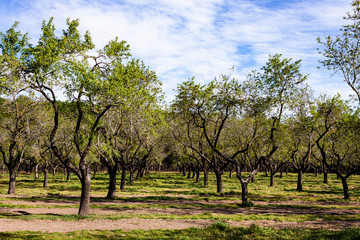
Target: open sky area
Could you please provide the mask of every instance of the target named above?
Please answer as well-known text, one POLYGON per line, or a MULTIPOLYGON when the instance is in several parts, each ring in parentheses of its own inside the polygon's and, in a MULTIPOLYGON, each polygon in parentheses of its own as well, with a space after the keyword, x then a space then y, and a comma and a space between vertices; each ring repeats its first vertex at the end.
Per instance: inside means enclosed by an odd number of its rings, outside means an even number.
POLYGON ((54 17, 55 27, 60 30, 66 26, 66 18, 80 19, 80 30, 89 30, 97 48, 101 48, 110 40, 116 37, 129 43, 133 56, 144 61, 147 66, 156 71, 158 77, 163 83, 163 89, 167 96, 167 101, 172 101, 177 84, 193 77, 200 83, 205 83, 213 79, 216 75, 227 73, 233 65, 235 69, 234 76, 239 79, 244 79, 246 74, 253 70, 259 70, 267 61, 269 54, 279 53, 295 60, 302 59, 302 74, 309 74, 308 82, 316 94, 326 93, 332 96, 338 92, 345 98, 352 93, 350 89, 342 80, 340 75, 331 76, 332 72, 323 68, 318 69, 320 56, 316 48, 321 47, 317 42, 316 37, 334 36, 340 34, 339 28, 346 23, 342 18, 351 8, 351 0, 0 0, 0 32, 5 32, 15 21, 19 21, 21 31, 29 33, 34 44, 40 35, 42 21, 54 17))

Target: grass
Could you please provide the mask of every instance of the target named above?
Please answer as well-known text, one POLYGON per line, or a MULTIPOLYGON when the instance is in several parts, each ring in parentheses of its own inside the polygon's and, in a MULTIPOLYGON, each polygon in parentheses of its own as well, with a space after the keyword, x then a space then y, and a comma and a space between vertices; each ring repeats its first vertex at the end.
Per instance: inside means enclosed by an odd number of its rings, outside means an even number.
MULTIPOLYGON (((193 228, 181 230, 166 230, 136 231, 124 232, 120 230, 112 231, 79 231, 67 233, 20 232, 4 233, 0 232, 0 239, 67 239, 71 238, 86 239, 210 239, 360 239, 360 228, 355 228, 336 231, 325 229, 316 230, 308 229, 297 230, 293 229, 276 230, 272 228, 263 228, 254 225, 248 228, 233 228, 228 225, 226 221, 265 220, 300 222, 320 220, 325 221, 360 221, 360 215, 346 213, 336 214, 326 214, 326 210, 360 210, 360 176, 356 175, 349 178, 350 200, 343 200, 341 180, 336 179, 335 175, 329 174, 329 184, 322 183, 322 175, 305 174, 303 192, 296 191, 296 174, 290 174, 275 178, 275 186, 269 187, 269 178, 263 173, 257 174, 255 183, 249 183, 249 200, 255 202, 254 207, 261 210, 271 208, 288 210, 289 214, 263 213, 236 213, 241 203, 241 190, 239 181, 234 177, 223 176, 223 194, 216 193, 216 180, 214 174, 210 174, 208 188, 177 173, 152 173, 130 185, 127 185, 125 191, 118 191, 116 200, 106 200, 108 175, 101 173, 91 180, 92 209, 118 209, 120 213, 112 214, 92 214, 86 217, 74 215, 29 214, 23 215, 18 214, 0 213, 0 219, 18 219, 29 220, 40 219, 70 221, 107 219, 116 220, 129 218, 148 219, 186 219, 190 220, 203 219, 214 220, 214 224, 206 228, 193 228), (199 213, 189 214, 166 213, 167 209, 195 209, 199 213), (158 213, 124 212, 126 210, 140 210, 151 209, 163 210, 158 213), (305 210, 317 212, 309 214, 291 214, 291 210, 305 210)), ((17 179, 16 195, 6 195, 8 180, 8 175, 0 175, 0 208, 18 208, 22 209, 37 208, 77 208, 81 191, 79 181, 74 175, 69 182, 62 173, 50 178, 48 187, 42 188, 42 179, 36 179, 30 174, 21 174, 17 179)))
POLYGON ((318 230, 308 229, 291 229, 275 230, 271 228, 260 227, 253 225, 247 228, 243 227, 237 228, 230 227, 226 222, 222 221, 214 222, 211 226, 204 228, 192 228, 181 230, 155 230, 143 231, 141 230, 125 232, 121 230, 107 231, 76 231, 68 233, 53 233, 31 232, 22 232, 0 233, 0 239, 50 239, 54 240, 71 239, 111 239, 123 239, 127 240, 138 239, 174 239, 189 240, 212 239, 219 239, 223 240, 228 239, 254 239, 252 240, 261 239, 290 239, 295 240, 300 239, 304 240, 308 239, 317 240, 324 239, 345 240, 360 239, 360 228, 354 228, 336 231, 329 231, 322 229, 318 230))
MULTIPOLYGON (((226 175, 223 176, 223 184, 224 192, 220 194, 216 192, 216 181, 214 174, 210 174, 209 186, 205 187, 200 183, 195 183, 192 179, 188 179, 177 173, 153 173, 131 185, 127 185, 125 191, 117 192, 117 199, 131 202, 149 200, 149 201, 166 200, 172 201, 177 200, 238 200, 241 195, 241 191, 239 182, 235 177, 230 178, 226 175), (139 197, 135 195, 142 195, 139 197)), ((275 187, 268 186, 269 178, 260 172, 256 177, 256 182, 249 184, 249 197, 250 201, 285 201, 289 200, 296 201, 310 201, 319 202, 323 201, 344 202, 360 202, 360 175, 352 176, 349 180, 349 188, 351 196, 350 200, 345 201, 343 198, 341 182, 337 179, 335 175, 329 174, 329 184, 322 183, 322 178, 320 174, 317 178, 312 174, 305 174, 303 192, 296 191, 296 175, 292 174, 286 175, 282 178, 276 177, 275 187)), ((60 174, 50 179, 48 187, 42 188, 42 179, 34 179, 33 175, 22 174, 17 178, 16 199, 22 196, 28 196, 27 201, 50 200, 67 200, 70 196, 78 199, 81 191, 79 181, 74 175, 70 181, 66 181, 64 176, 60 174)), ((92 181, 91 189, 93 195, 100 196, 105 196, 107 192, 107 184, 108 178, 106 174, 98 174, 92 181)), ((0 193, 5 194, 7 191, 8 175, 0 175, 0 193)), ((0 200, 9 200, 13 196, 0 198, 0 200)))
POLYGON ((4 213, 0 214, 0 219, 42 220, 58 220, 67 221, 90 220, 110 220, 133 219, 133 218, 140 219, 175 219, 198 220, 198 219, 209 220, 243 221, 248 220, 271 220, 279 222, 295 222, 316 221, 320 220, 325 222, 328 221, 360 221, 360 215, 332 215, 326 214, 322 215, 308 214, 301 214, 297 215, 287 214, 288 215, 273 214, 222 214, 206 212, 205 213, 188 215, 168 214, 161 213, 143 214, 126 213, 120 214, 91 214, 87 216, 71 215, 42 214, 31 214, 19 215, 4 213))

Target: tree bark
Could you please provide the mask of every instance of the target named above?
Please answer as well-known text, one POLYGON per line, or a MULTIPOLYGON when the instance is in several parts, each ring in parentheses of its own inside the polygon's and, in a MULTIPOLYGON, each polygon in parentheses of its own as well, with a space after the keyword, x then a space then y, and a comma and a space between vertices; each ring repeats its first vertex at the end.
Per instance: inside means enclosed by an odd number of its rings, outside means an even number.
POLYGON ((242 195, 242 204, 244 205, 248 204, 248 182, 244 181, 241 180, 240 183, 241 181, 242 195))
POLYGON ((133 184, 134 182, 134 171, 132 170, 128 171, 130 172, 130 184, 133 184))
POLYGON ((300 169, 300 171, 298 171, 298 175, 297 186, 297 191, 302 191, 303 189, 302 182, 303 184, 303 173, 300 169))
POLYGON ((82 187, 81 190, 81 194, 80 205, 78 215, 83 216, 87 216, 90 212, 90 187, 91 177, 91 173, 87 172, 89 173, 84 174, 84 176, 82 176, 80 180, 81 182, 82 187))
POLYGON ((68 169, 67 168, 66 180, 69 181, 71 176, 71 171, 68 169))
POLYGON ((9 183, 8 194, 15 194, 15 190, 16 176, 16 170, 14 169, 10 169, 9 167, 9 183))
POLYGON ((126 175, 126 169, 122 168, 121 179, 120 186, 120 190, 124 191, 123 190, 125 189, 126 175))
POLYGON ((35 179, 38 179, 39 177, 39 171, 38 170, 39 164, 38 162, 35 166, 35 179))
POLYGON ((208 172, 205 168, 203 171, 204 171, 204 186, 207 187, 208 185, 208 172))
POLYGON ((250 181, 253 183, 255 183, 255 174, 251 179, 250 181))
POLYGON ((275 172, 271 171, 270 174, 270 186, 274 186, 274 180, 275 172))
POLYGON ((327 185, 328 181, 328 174, 325 170, 324 174, 323 179, 324 177, 323 182, 324 183, 326 183, 327 185))
POLYGON ((44 178, 43 187, 48 187, 48 170, 46 166, 44 168, 44 178))
POLYGON ((198 170, 195 171, 196 175, 196 181, 194 182, 199 183, 200 181, 200 171, 198 170))
POLYGON ((348 185, 347 182, 347 178, 345 177, 340 177, 342 182, 343 187, 344 199, 348 199, 350 198, 348 185))
POLYGON ((221 193, 223 192, 222 179, 222 173, 218 171, 215 171, 217 186, 217 193, 221 193))
POLYGON ((114 168, 108 167, 109 181, 108 192, 106 198, 107 199, 115 199, 116 191, 116 182, 117 168, 117 164, 114 164, 116 165, 112 167, 114 168))

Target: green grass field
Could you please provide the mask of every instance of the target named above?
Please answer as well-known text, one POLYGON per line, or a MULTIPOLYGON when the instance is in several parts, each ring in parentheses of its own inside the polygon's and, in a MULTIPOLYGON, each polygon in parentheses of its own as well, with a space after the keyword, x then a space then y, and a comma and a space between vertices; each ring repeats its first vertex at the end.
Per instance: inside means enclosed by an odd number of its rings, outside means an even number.
POLYGON ((144 219, 204 219, 214 221, 210 226, 203 228, 191 228, 180 230, 145 230, 124 231, 120 230, 106 231, 78 231, 63 233, 29 232, 0 232, 0 239, 67 239, 71 238, 84 239, 360 239, 360 228, 330 229, 326 228, 320 229, 294 229, 286 228, 277 230, 272 227, 262 227, 255 224, 248 227, 237 227, 231 226, 230 222, 241 224, 241 221, 256 221, 295 222, 321 221, 325 223, 330 223, 335 221, 352 223, 360 221, 360 188, 360 176, 353 176, 349 178, 350 200, 343 200, 341 181, 337 179, 335 175, 329 175, 329 184, 322 183, 322 175, 315 176, 309 173, 304 176, 304 187, 302 192, 296 192, 296 174, 290 174, 275 178, 275 186, 269 188, 269 178, 263 173, 257 174, 255 183, 249 184, 249 200, 253 202, 254 206, 248 209, 241 209, 241 191, 239 182, 235 177, 229 178, 226 173, 223 178, 223 194, 216 193, 216 182, 214 174, 210 174, 209 187, 203 187, 201 183, 195 183, 193 179, 184 177, 178 173, 152 173, 131 185, 127 185, 125 191, 117 191, 117 198, 113 201, 106 200, 107 186, 108 177, 105 173, 99 174, 92 180, 91 192, 92 196, 91 207, 95 212, 86 217, 82 217, 72 214, 37 214, 36 209, 48 208, 49 210, 78 208, 78 202, 80 194, 80 184, 77 178, 73 175, 70 181, 66 181, 64 175, 60 174, 50 178, 48 187, 43 189, 41 177, 35 180, 33 175, 22 174, 17 178, 16 195, 7 195, 8 175, 0 175, 0 209, 9 210, 0 212, 0 219, 40 220, 38 219, 57 221, 144 219), (9 214, 10 209, 21 209, 35 212, 30 214, 9 214))

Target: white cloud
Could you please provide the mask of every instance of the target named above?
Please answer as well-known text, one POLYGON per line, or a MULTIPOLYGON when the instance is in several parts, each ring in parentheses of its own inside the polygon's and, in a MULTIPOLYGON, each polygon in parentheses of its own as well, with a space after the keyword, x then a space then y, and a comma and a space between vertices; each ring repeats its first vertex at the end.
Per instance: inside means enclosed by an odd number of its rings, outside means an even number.
POLYGON ((80 27, 83 31, 89 30, 97 46, 101 47, 116 36, 129 42, 134 56, 143 60, 145 64, 156 70, 160 80, 164 82, 164 89, 170 99, 177 84, 193 76, 200 82, 210 81, 218 74, 228 72, 229 68, 235 65, 236 69, 235 75, 240 76, 254 69, 259 69, 266 61, 269 54, 281 53, 294 59, 303 59, 303 74, 310 73, 310 84, 314 84, 314 89, 319 92, 331 87, 328 82, 337 82, 338 78, 328 79, 329 73, 324 70, 317 70, 319 56, 316 49, 319 45, 315 42, 317 36, 333 35, 343 24, 342 16, 350 9, 350 0, 313 0, 285 1, 272 8, 269 0, 259 0, 255 1, 245 0, 128 0, 118 1, 92 0, 88 1, 82 0, 42 0, 22 1, 18 0, 15 4, 6 6, 0 10, 0 20, 5 23, 0 31, 5 31, 16 20, 21 21, 21 29, 32 34, 34 40, 39 36, 42 19, 48 20, 53 15, 58 30, 65 26, 65 21, 67 17, 80 19, 80 27))

